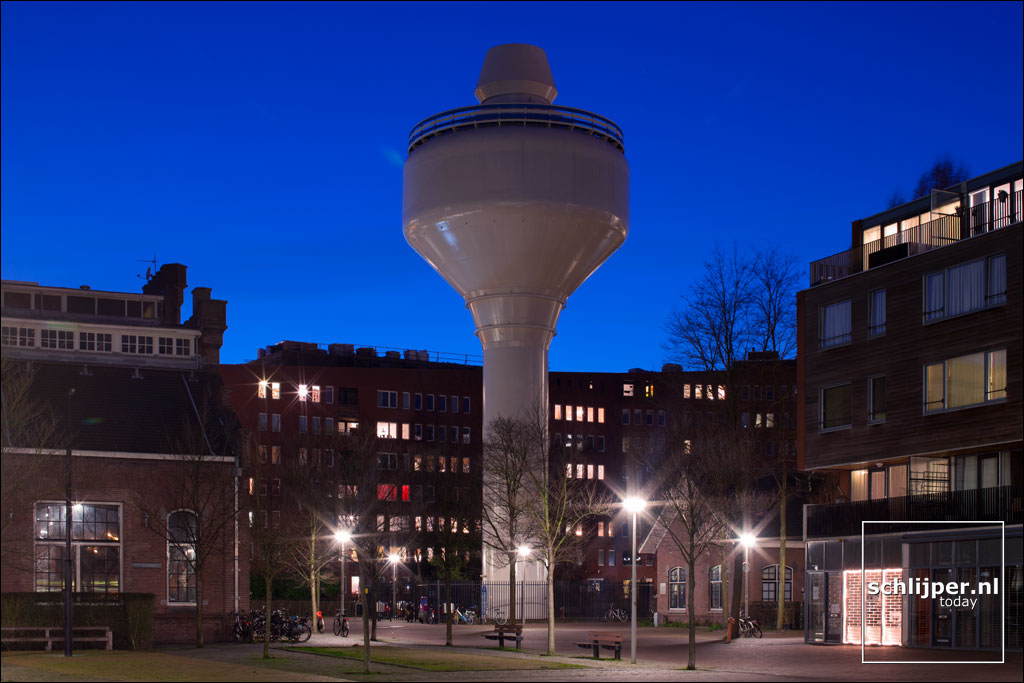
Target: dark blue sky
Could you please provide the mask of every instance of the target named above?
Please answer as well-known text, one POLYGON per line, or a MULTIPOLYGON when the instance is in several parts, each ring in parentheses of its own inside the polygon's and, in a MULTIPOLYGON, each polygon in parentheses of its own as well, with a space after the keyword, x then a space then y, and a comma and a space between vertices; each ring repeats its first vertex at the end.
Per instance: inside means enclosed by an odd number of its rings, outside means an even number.
POLYGON ((595 111, 622 125, 632 176, 632 232, 624 246, 570 298, 551 349, 552 369, 617 371, 662 366, 662 324, 716 243, 777 244, 804 263, 849 247, 849 221, 879 212, 896 189, 909 198, 918 177, 938 156, 949 154, 979 174, 1022 159, 1022 3, 581 4, 81 3, 2 3, 2 277, 52 285, 135 291, 147 258, 187 264, 190 286, 208 286, 229 302, 223 361, 254 359, 257 347, 287 339, 480 353, 470 316, 459 296, 406 245, 401 230, 401 170, 409 128, 432 113, 476 103, 472 94, 486 48, 503 42, 530 42, 546 49, 559 92, 557 103, 595 111))

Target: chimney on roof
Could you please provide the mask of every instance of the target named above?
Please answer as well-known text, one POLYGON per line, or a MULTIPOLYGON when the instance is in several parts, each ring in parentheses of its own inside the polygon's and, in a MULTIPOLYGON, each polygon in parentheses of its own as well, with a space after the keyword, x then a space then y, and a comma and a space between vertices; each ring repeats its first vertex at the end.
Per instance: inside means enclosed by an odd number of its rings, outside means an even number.
POLYGON ((154 276, 142 287, 143 294, 154 295, 160 295, 164 296, 163 314, 161 322, 165 325, 179 325, 181 308, 184 301, 184 292, 187 286, 186 266, 181 264, 163 264, 154 276))
POLYGON ((192 289, 193 299, 193 316, 184 324, 188 327, 200 330, 201 334, 199 341, 199 352, 205 363, 213 365, 219 364, 219 353, 223 343, 223 333, 227 329, 226 318, 226 300, 212 300, 211 295, 211 289, 206 287, 196 287, 192 289))

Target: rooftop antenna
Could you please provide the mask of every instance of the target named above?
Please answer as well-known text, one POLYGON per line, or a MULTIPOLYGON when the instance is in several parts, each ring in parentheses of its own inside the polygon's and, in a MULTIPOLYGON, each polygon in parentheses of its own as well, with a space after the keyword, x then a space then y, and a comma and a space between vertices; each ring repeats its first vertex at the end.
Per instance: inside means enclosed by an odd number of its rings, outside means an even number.
POLYGON ((137 275, 137 277, 143 278, 148 282, 151 280, 157 269, 157 263, 156 255, 155 251, 152 260, 145 259, 143 260, 136 260, 136 262, 151 264, 146 270, 145 275, 137 275))

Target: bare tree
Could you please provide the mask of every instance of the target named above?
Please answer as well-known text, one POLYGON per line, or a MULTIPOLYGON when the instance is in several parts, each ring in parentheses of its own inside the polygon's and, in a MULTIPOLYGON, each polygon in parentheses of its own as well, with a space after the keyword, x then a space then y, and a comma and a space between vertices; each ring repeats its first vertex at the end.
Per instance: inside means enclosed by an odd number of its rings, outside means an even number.
POLYGON ((195 644, 198 649, 204 647, 203 624, 205 584, 203 572, 211 559, 229 551, 229 536, 238 515, 235 492, 234 458, 229 451, 229 443, 224 434, 211 438, 209 427, 215 424, 214 410, 206 403, 184 422, 179 428, 167 434, 171 466, 158 496, 135 494, 135 505, 145 516, 149 530, 169 544, 169 573, 174 579, 173 588, 188 601, 195 601, 195 644))
POLYGON ((6 567, 29 571, 33 568, 34 556, 31 551, 32 545, 13 535, 12 522, 21 515, 30 514, 34 500, 45 496, 45 491, 40 491, 40 483, 55 493, 61 489, 60 482, 52 477, 53 455, 64 452, 70 442, 65 417, 58 415, 50 405, 37 399, 33 390, 33 373, 26 365, 3 357, 0 361, 0 398, 2 402, 0 473, 0 550, 6 567))
POLYGON ((799 287, 798 263, 794 255, 782 253, 776 246, 769 246, 756 252, 753 257, 753 275, 751 281, 751 292, 747 298, 750 302, 749 329, 751 347, 763 352, 775 350, 780 358, 790 358, 796 354, 796 293, 799 287))
POLYGON ((543 444, 537 436, 534 423, 501 417, 489 423, 483 449, 485 467, 483 475, 483 544, 495 551, 495 557, 502 559, 510 571, 509 594, 509 620, 514 623, 516 619, 516 560, 519 547, 533 537, 532 518, 529 514, 530 498, 528 488, 530 471, 544 460, 543 444))
MULTIPOLYGON (((444 443, 427 450, 421 479, 428 488, 432 502, 423 501, 420 506, 424 513, 421 517, 426 520, 426 530, 433 540, 434 555, 430 562, 445 587, 445 605, 452 605, 452 582, 466 578, 470 556, 481 548, 481 536, 478 516, 481 506, 481 489, 479 480, 459 466, 461 459, 458 448, 444 443)), ((446 646, 453 646, 453 633, 452 610, 446 610, 446 646)))
POLYGON ((927 196, 932 189, 944 189, 970 178, 970 170, 963 161, 955 162, 951 155, 947 154, 936 160, 932 167, 923 173, 920 177, 913 193, 914 198, 927 196))
POLYGON ((558 565, 574 558, 585 543, 584 528, 592 518, 606 512, 611 503, 603 486, 598 481, 571 477, 573 449, 559 446, 549 449, 547 426, 538 422, 518 421, 518 427, 526 439, 535 443, 534 452, 549 452, 548 461, 528 469, 526 479, 525 509, 533 534, 535 550, 546 567, 547 609, 547 654, 555 655, 554 577, 558 565))

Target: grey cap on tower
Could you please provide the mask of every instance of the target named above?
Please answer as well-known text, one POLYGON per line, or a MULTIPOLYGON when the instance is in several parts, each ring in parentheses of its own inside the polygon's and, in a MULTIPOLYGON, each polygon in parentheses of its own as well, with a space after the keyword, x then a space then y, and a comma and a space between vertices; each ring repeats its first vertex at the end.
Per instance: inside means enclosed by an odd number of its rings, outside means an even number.
POLYGON ((525 44, 506 44, 493 47, 487 52, 474 95, 481 104, 520 103, 551 104, 557 96, 557 92, 546 55, 542 48, 525 44))

